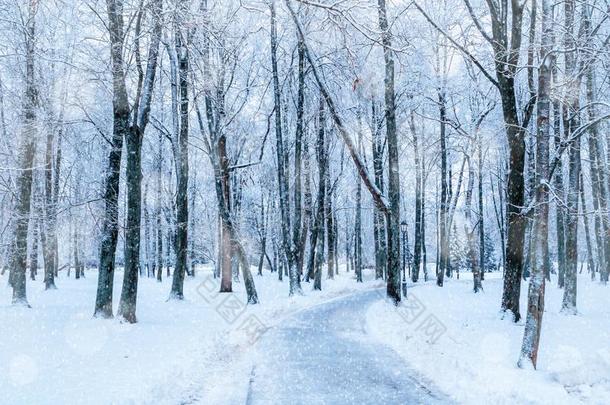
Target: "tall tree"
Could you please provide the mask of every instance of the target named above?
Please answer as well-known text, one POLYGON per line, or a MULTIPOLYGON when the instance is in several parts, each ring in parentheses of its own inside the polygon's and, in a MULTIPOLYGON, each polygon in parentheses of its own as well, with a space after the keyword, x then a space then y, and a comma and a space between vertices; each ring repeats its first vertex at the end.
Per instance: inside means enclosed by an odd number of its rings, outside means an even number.
POLYGON ((414 115, 415 115, 414 111, 411 111, 409 120, 410 128, 413 138, 413 142, 415 166, 415 220, 414 249, 413 258, 412 281, 416 283, 419 279, 419 276, 421 264, 422 250, 424 242, 423 239, 423 222, 424 218, 423 213, 423 173, 420 153, 419 138, 415 125, 414 115))
POLYGON ((582 75, 577 64, 577 56, 575 50, 577 45, 575 29, 575 12, 576 2, 572 0, 565 0, 564 5, 565 44, 566 50, 564 55, 565 61, 565 74, 569 89, 566 93, 566 101, 563 112, 564 116, 564 126, 565 138, 570 140, 568 148, 568 185, 566 203, 567 217, 565 233, 565 252, 566 256, 565 269, 560 269, 564 276, 564 294, 562 308, 563 312, 576 313, 576 286, 578 266, 578 222, 580 179, 580 144, 580 136, 571 139, 579 126, 580 92, 582 75))
POLYGON ((13 288, 12 304, 29 306, 26 293, 26 271, 28 230, 30 219, 30 214, 34 160, 37 140, 36 113, 38 102, 38 92, 35 75, 36 31, 36 18, 39 4, 38 0, 30 0, 28 4, 27 13, 25 17, 24 35, 25 41, 25 69, 23 103, 23 125, 21 133, 21 144, 18 157, 20 172, 16 178, 17 190, 17 199, 14 211, 13 245, 11 253, 9 283, 13 288))
POLYGON ((314 226, 312 230, 316 235, 312 248, 313 250, 315 246, 314 279, 314 290, 322 290, 321 280, 322 266, 324 258, 324 211, 326 194, 328 161, 328 148, 326 142, 326 114, 324 106, 324 98, 321 96, 319 105, 318 128, 318 134, 316 146, 316 152, 318 163, 318 193, 316 203, 317 207, 316 210, 314 226))
POLYGON ((175 263, 170 299, 184 299, 183 287, 185 274, 187 270, 188 237, 188 199, 189 157, 188 153, 189 137, 189 97, 188 92, 189 70, 189 45, 191 34, 184 19, 188 11, 188 1, 180 1, 177 12, 178 16, 175 31, 175 45, 178 65, 179 103, 179 115, 180 119, 177 146, 178 155, 177 170, 176 217, 175 263))
POLYGON ((536 165, 537 169, 536 207, 535 238, 536 247, 529 285, 526 323, 519 362, 519 367, 536 367, 544 307, 545 293, 545 266, 549 266, 548 253, 548 229, 549 195, 548 183, 549 179, 549 144, 551 103, 550 99, 552 74, 551 69, 553 65, 555 56, 552 51, 553 41, 553 16, 550 0, 541 0, 542 7, 541 28, 542 32, 541 39, 540 59, 541 63, 538 74, 537 115, 536 125, 537 129, 536 165))
POLYGON ((385 86, 385 107, 386 135, 388 151, 388 195, 390 203, 387 215, 387 231, 388 251, 387 270, 388 274, 387 281, 387 294, 396 304, 401 301, 400 290, 400 187, 398 145, 396 122, 396 94, 394 86, 394 60, 392 46, 392 37, 388 21, 385 0, 378 0, 378 18, 383 48, 385 64, 385 76, 384 80, 385 86))
MULTIPOLYGON (((376 187, 383 192, 384 188, 383 166, 384 146, 384 137, 381 130, 381 122, 378 110, 378 104, 373 96, 371 103, 371 122, 373 158, 373 167, 376 187)), ((374 228, 375 250, 375 278, 378 279, 385 277, 386 273, 386 261, 387 257, 386 244, 385 221, 384 215, 378 207, 374 207, 374 228)))
MULTIPOLYGON (((279 82, 279 76, 277 54, 278 43, 277 34, 277 25, 276 4, 275 0, 271 0, 270 4, 271 18, 271 28, 270 32, 271 50, 271 63, 273 83, 276 147, 276 153, 278 182, 279 200, 281 219, 281 226, 282 245, 286 263, 288 267, 290 286, 289 295, 300 294, 302 293, 300 285, 300 274, 296 266, 296 248, 290 235, 291 222, 290 213, 290 206, 287 170, 286 164, 288 156, 285 146, 284 135, 282 129, 282 113, 281 90, 279 82)), ((302 41, 299 41, 299 55, 304 51, 302 41)), ((295 227, 300 226, 296 222, 295 227)), ((300 112, 301 118, 302 121, 302 112, 300 112)), ((301 86, 299 91, 303 91, 301 86)), ((298 63, 304 63, 304 60, 298 63)))

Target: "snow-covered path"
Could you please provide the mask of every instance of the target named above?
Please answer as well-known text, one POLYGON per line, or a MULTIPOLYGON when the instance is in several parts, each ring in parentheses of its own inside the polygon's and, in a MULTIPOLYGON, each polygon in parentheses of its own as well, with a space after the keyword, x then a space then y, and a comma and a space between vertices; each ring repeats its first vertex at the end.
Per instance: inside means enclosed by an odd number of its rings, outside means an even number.
POLYGON ((366 315, 369 305, 381 299, 379 291, 368 291, 335 300, 301 312, 266 333, 259 343, 254 361, 247 400, 247 404, 415 404, 447 403, 451 401, 409 368, 396 352, 372 339, 366 332, 366 315))

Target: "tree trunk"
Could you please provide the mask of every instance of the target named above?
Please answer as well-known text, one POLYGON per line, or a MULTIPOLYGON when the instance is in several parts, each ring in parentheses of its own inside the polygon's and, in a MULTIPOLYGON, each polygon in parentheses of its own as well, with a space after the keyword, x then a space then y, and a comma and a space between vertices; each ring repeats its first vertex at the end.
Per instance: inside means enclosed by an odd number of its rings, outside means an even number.
POLYGON ((536 245, 528 292, 528 303, 525 329, 519 362, 519 367, 530 365, 536 368, 542 320, 544 309, 545 279, 545 266, 549 265, 548 256, 548 232, 549 192, 547 184, 549 180, 549 152, 551 68, 554 56, 551 52, 552 44, 553 16, 549 0, 542 0, 542 28, 540 60, 552 59, 547 63, 541 63, 538 79, 537 118, 537 149, 536 153, 538 178, 536 191, 537 203, 536 207, 535 238, 536 245))
MULTIPOLYGON (((189 215, 187 215, 190 223, 190 228, 189 255, 189 259, 190 271, 188 271, 188 276, 194 279, 195 275, 196 261, 195 230, 195 197, 197 193, 194 183, 191 188, 189 215)), ((194 172, 193 177, 196 178, 196 174, 194 172)))
POLYGON ((589 223, 587 213, 587 207, 585 197, 583 176, 581 167, 580 172, 580 178, 579 182, 580 192, 579 191, 582 214, 582 218, 584 226, 585 232, 586 243, 587 251, 587 262, 588 270, 592 275, 592 279, 596 278, 595 277, 595 268, 593 250, 590 231, 589 223))
POLYGON ((44 275, 45 290, 52 289, 56 289, 54 278, 56 277, 57 250, 55 245, 57 241, 56 228, 57 216, 56 212, 57 208, 55 204, 53 174, 54 152, 54 128, 49 128, 46 140, 45 162, 44 193, 45 197, 44 202, 45 213, 43 247, 44 265, 45 270, 44 275))
POLYGON ((385 62, 385 106, 386 132, 388 151, 388 193, 390 204, 387 214, 388 259, 387 266, 388 275, 387 284, 387 295, 397 304, 401 301, 400 278, 400 190, 398 144, 396 124, 396 117, 394 79, 394 65, 391 36, 387 17, 385 0, 378 0, 378 12, 385 62))
POLYGON ((354 246, 354 269, 356 276, 356 282, 362 282, 362 212, 362 191, 361 182, 357 180, 356 197, 356 208, 354 224, 354 237, 355 241, 354 246))
POLYGON ((485 274, 485 225, 484 216, 483 193, 483 135, 479 130, 476 138, 477 144, 478 190, 478 217, 479 225, 478 223, 479 235, 479 260, 481 271, 481 280, 484 280, 485 274))
POLYGON ((414 120, 414 112, 411 110, 410 117, 410 127, 413 137, 413 142, 415 166, 415 218, 414 247, 413 258, 412 281, 418 283, 421 263, 422 245, 422 222, 423 218, 422 211, 423 200, 422 193, 422 170, 419 147, 419 137, 416 131, 414 120))
MULTIPOLYGON (((334 279, 336 256, 336 238, 334 222, 334 215, 332 201, 332 188, 330 183, 329 168, 328 166, 326 170, 327 175, 326 178, 327 185, 326 185, 325 212, 326 226, 327 246, 327 279, 334 279)), ((327 158, 327 167, 329 163, 327 158)))
MULTIPOLYGON (((136 41, 136 62, 139 67, 138 93, 135 101, 133 121, 132 125, 125 134, 126 140, 127 162, 126 172, 127 192, 127 212, 125 254, 125 268, 121 296, 118 311, 119 317, 130 323, 136 323, 136 308, 138 279, 140 267, 140 240, 142 205, 142 192, 141 188, 142 172, 142 159, 141 161, 143 135, 148 122, 155 78, 161 36, 162 0, 155 0, 152 5, 153 27, 148 53, 148 57, 145 76, 142 70, 139 54, 139 42, 136 41)), ((121 93, 126 93, 125 76, 115 77, 115 83, 122 88, 121 93)), ((122 9, 117 16, 108 15, 110 19, 121 19, 120 27, 122 31, 122 9)), ((139 28, 136 28, 136 38, 139 37, 139 28)), ((140 10, 139 21, 144 10, 140 10)), ((129 106, 127 106, 127 117, 129 117, 129 106)), ((118 43, 119 52, 122 43, 118 43)), ((114 0, 106 0, 110 3, 114 0)), ((116 23, 110 23, 111 27, 116 23)), ((121 38, 125 35, 121 32, 121 38)))
POLYGON ((521 318, 519 303, 523 265, 524 237, 526 220, 521 212, 524 202, 524 178, 523 174, 525 153, 524 140, 524 131, 520 124, 518 117, 515 96, 514 77, 506 77, 500 73, 499 80, 503 103, 503 110, 509 146, 509 168, 507 190, 506 212, 507 218, 506 261, 502 302, 503 310, 512 312, 515 323, 521 318), (509 95, 510 99, 505 101, 505 95, 509 95))
MULTIPOLYGON (((176 230, 175 253, 175 262, 170 299, 184 300, 184 279, 187 268, 188 238, 188 188, 189 166, 188 156, 189 132, 189 122, 188 118, 189 110, 188 80, 189 68, 189 43, 190 33, 186 34, 186 39, 180 29, 176 30, 176 53, 178 57, 178 75, 180 99, 179 111, 180 117, 180 128, 177 141, 179 153, 177 180, 176 207, 176 230)), ((186 13, 186 10, 180 10, 181 13, 186 13)))
POLYGON ((473 290, 475 294, 482 290, 481 273, 482 262, 480 260, 480 250, 478 249, 477 242, 475 235, 476 230, 480 223, 478 223, 478 216, 473 214, 474 211, 472 202, 474 190, 474 181, 475 173, 474 166, 468 157, 468 166, 469 170, 468 179, 468 183, 466 191, 464 231, 467 239, 467 249, 472 268, 473 282, 473 290))
POLYGON ((296 270, 294 274, 291 274, 291 282, 296 292, 300 287, 300 280, 302 273, 303 257, 308 225, 307 218, 303 219, 302 212, 302 160, 304 129, 305 82, 305 60, 304 45, 302 40, 298 39, 297 50, 298 48, 298 80, 295 143, 295 161, 294 204, 293 233, 293 243, 295 266, 296 270))
POLYGON ((120 179, 120 171, 123 142, 129 131, 129 121, 130 109, 124 80, 123 47, 124 38, 123 23, 123 6, 121 1, 107 0, 107 9, 109 24, 113 85, 113 132, 106 171, 104 199, 105 206, 102 227, 97 289, 95 310, 94 317, 112 318, 112 304, 115 256, 118 237, 118 203, 120 179))
POLYGON ((37 91, 35 80, 35 40, 36 36, 35 21, 38 4, 37 0, 30 0, 28 6, 28 17, 25 28, 25 38, 26 58, 24 103, 23 110, 24 118, 21 145, 18 157, 20 172, 17 178, 17 199, 14 211, 14 237, 9 278, 9 282, 13 289, 12 304, 28 306, 26 291, 27 242, 32 190, 33 169, 37 138, 36 123, 37 91))
MULTIPOLYGON (((144 227, 144 265, 146 269, 146 276, 151 278, 151 267, 150 263, 151 255, 151 249, 150 226, 150 214, 148 206, 148 183, 145 183, 145 189, 142 201, 143 201, 143 207, 144 227)), ((142 275, 142 267, 141 271, 140 275, 142 275)))
MULTIPOLYGON (((278 45, 277 38, 276 16, 275 1, 270 2, 271 20, 271 34, 270 38, 271 50, 271 63, 273 80, 276 146, 279 199, 281 219, 280 223, 282 240, 283 256, 285 256, 288 269, 290 284, 289 295, 302 294, 302 290, 300 284, 300 274, 296 266, 296 248, 293 244, 290 233, 291 226, 289 192, 286 163, 288 156, 285 150, 282 127, 282 112, 281 93, 277 60, 277 49, 278 45)), ((299 53, 304 56, 304 46, 302 38, 299 42, 299 53)), ((301 223, 297 223, 293 225, 298 228, 301 223)), ((300 65, 304 63, 303 59, 300 63, 300 65)))
POLYGON ((78 228, 78 224, 76 222, 74 225, 73 241, 74 239, 73 248, 74 262, 75 278, 80 279, 81 262, 80 249, 80 245, 78 228))
POLYGON ((156 249, 155 253, 157 273, 156 276, 158 282, 162 282, 163 268, 163 239, 162 216, 162 179, 163 157, 163 135, 159 130, 158 137, 158 151, 156 173, 156 200, 155 204, 156 232, 155 236, 156 238, 156 249))
MULTIPOLYGON (((578 266, 578 224, 580 180, 580 136, 568 143, 568 189, 566 205, 567 213, 565 246, 566 250, 566 263, 563 271, 564 279, 564 293, 562 307, 562 312, 576 314, 576 286, 578 266)), ((575 130, 579 127, 579 120, 578 113, 580 109, 579 102, 581 76, 577 69, 574 48, 576 44, 573 38, 575 0, 568 0, 564 3, 565 11, 566 47, 569 51, 565 55, 565 61, 566 77, 574 87, 570 86, 570 94, 566 94, 568 98, 565 113, 564 130, 566 134, 566 139, 570 139, 575 130)))
MULTIPOLYGON (((380 121, 377 110, 377 105, 374 99, 371 101, 372 121, 371 125, 373 137, 372 141, 373 157, 373 165, 375 180, 375 184, 382 193, 384 189, 383 168, 383 158, 384 142, 380 128, 380 121)), ((374 227, 375 249, 375 278, 379 279, 383 278, 386 272, 387 253, 386 246, 385 219, 383 214, 379 208, 375 206, 374 211, 374 227)))
POLYGON ((448 193, 451 189, 448 184, 447 173, 447 151, 446 128, 446 104, 444 91, 439 91, 438 95, 440 116, 440 137, 441 159, 441 191, 440 202, 439 225, 440 244, 439 263, 437 273, 437 285, 443 287, 444 275, 450 271, 449 258, 449 251, 448 234, 450 227, 448 227, 447 215, 449 198, 448 193))
POLYGON ((322 266, 324 259, 324 215, 326 191, 328 162, 327 164, 328 152, 325 139, 326 123, 326 119, 323 96, 321 97, 319 108, 318 135, 316 149, 319 171, 318 185, 319 185, 317 200, 317 208, 314 226, 312 232, 316 233, 316 239, 312 246, 312 250, 315 245, 314 279, 314 290, 322 290, 321 279, 322 266))
MULTIPOLYGON (((357 282, 362 282, 362 269, 363 265, 362 260, 362 185, 358 178, 356 181, 356 207, 354 225, 354 236, 355 240, 354 249, 354 268, 357 282)), ((358 112, 359 129, 358 134, 358 152, 362 154, 362 138, 360 112, 358 112)))
MULTIPOLYGON (((38 251, 39 235, 40 221, 38 218, 34 218, 32 222, 33 222, 32 236, 32 243, 30 255, 30 278, 33 282, 35 279, 37 274, 38 264, 38 251)), ((40 215, 37 211, 34 215, 40 215)))
MULTIPOLYGON (((313 213, 312 204, 311 181, 310 179, 311 173, 309 151, 308 141, 305 141, 303 148, 304 160, 303 165, 304 187, 304 202, 302 222, 303 224, 298 247, 299 251, 298 256, 298 263, 297 267, 300 275, 302 276, 303 272, 306 245, 307 243, 307 235, 313 227, 313 213)), ((306 281, 309 281, 308 276, 306 281)))

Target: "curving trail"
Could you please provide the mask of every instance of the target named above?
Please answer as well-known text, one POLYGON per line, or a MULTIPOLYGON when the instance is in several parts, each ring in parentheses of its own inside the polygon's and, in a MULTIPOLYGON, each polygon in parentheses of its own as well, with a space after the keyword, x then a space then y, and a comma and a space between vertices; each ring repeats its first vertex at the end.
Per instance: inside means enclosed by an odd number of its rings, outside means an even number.
POLYGON ((250 381, 247 404, 305 404, 310 405, 327 404, 331 405, 350 404, 425 404, 452 403, 450 399, 422 379, 391 349, 377 342, 367 335, 365 321, 368 306, 382 297, 378 291, 368 291, 343 298, 300 312, 279 326, 268 331, 259 342, 250 381))

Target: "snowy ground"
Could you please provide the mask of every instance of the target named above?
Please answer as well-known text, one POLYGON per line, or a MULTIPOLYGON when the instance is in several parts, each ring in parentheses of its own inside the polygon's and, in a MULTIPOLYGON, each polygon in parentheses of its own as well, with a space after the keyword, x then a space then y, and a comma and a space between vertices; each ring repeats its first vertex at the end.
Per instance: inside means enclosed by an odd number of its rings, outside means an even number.
MULTIPOLYGON (((254 276, 262 304, 246 308, 243 284, 237 283, 233 294, 216 294, 218 287, 209 269, 199 269, 196 279, 186 279, 184 302, 166 302, 171 282, 141 278, 138 293, 138 324, 131 325, 112 320, 92 319, 97 273, 89 271, 85 280, 65 279, 65 274, 60 277, 57 291, 44 291, 42 281, 27 282, 31 309, 10 307, 10 289, 6 287, 6 275, 0 281, 0 404, 59 403, 127 404, 136 403, 175 404, 180 403, 224 404, 268 403, 267 392, 289 374, 289 365, 270 362, 273 352, 281 359, 288 344, 298 342, 304 359, 291 358, 303 379, 310 382, 312 372, 323 387, 335 377, 344 382, 359 378, 368 381, 367 387, 378 386, 380 395, 395 395, 386 386, 403 389, 403 384, 434 389, 441 396, 446 394, 459 403, 497 403, 610 404, 610 290, 584 276, 579 278, 579 316, 570 316, 559 313, 562 292, 552 284, 548 286, 538 371, 517 370, 516 366, 524 325, 501 319, 498 309, 501 293, 499 274, 488 275, 482 295, 471 293, 471 280, 448 280, 444 288, 422 283, 409 289, 409 302, 398 311, 383 298, 383 283, 373 281, 371 271, 366 271, 364 284, 356 284, 352 273, 343 273, 335 280, 323 280, 324 292, 313 292, 309 284, 304 283, 305 296, 287 298, 288 281, 279 282, 275 275, 254 276), (316 357, 316 363, 306 363, 310 355, 316 357), (342 363, 348 364, 343 371, 338 369, 342 363), (376 369, 375 359, 382 360, 376 369)), ((118 271, 115 281, 115 312, 123 274, 118 271)), ((312 399, 311 403, 325 403, 321 397, 312 399)), ((342 396, 352 395, 347 384, 342 396)), ((525 309, 527 282, 522 294, 525 309)), ((336 395, 340 390, 328 388, 328 393, 336 395)))
MULTIPOLYGON (((471 280, 448 280, 442 289, 430 283, 410 289, 409 305, 397 311, 387 301, 378 301, 369 307, 367 318, 368 331, 400 354, 404 360, 460 403, 473 404, 487 403, 502 404, 610 404, 610 288, 591 281, 585 274, 578 278, 578 316, 560 314, 562 294, 554 282, 547 286, 545 310, 537 371, 527 371, 516 368, 523 332, 524 321, 517 324, 501 317, 498 310, 501 296, 502 282, 497 273, 484 282, 485 293, 474 295, 471 280)), ((523 283, 521 310, 526 311, 527 283, 523 283)))
MULTIPOLYGON (((261 305, 246 307, 242 283, 234 284, 235 293, 216 295, 217 287, 209 269, 199 269, 196 279, 186 279, 184 302, 166 302, 172 280, 165 279, 162 284, 147 278, 140 279, 138 294, 137 325, 122 324, 115 320, 92 319, 96 285, 96 272, 88 271, 84 280, 66 279, 64 272, 57 281, 58 291, 44 291, 42 281, 28 282, 28 295, 31 309, 10 306, 11 290, 7 286, 7 275, 0 279, 0 403, 13 404, 48 403, 81 403, 96 404, 208 402, 202 399, 226 397, 228 391, 240 393, 247 389, 250 370, 245 354, 263 332, 294 312, 357 291, 381 286, 367 270, 364 284, 356 284, 352 273, 343 273, 335 280, 323 280, 323 292, 313 292, 309 284, 304 283, 305 296, 288 298, 288 279, 279 282, 275 273, 255 278, 261 305)), ((122 275, 120 271, 115 275, 115 312, 118 304, 122 275)))

